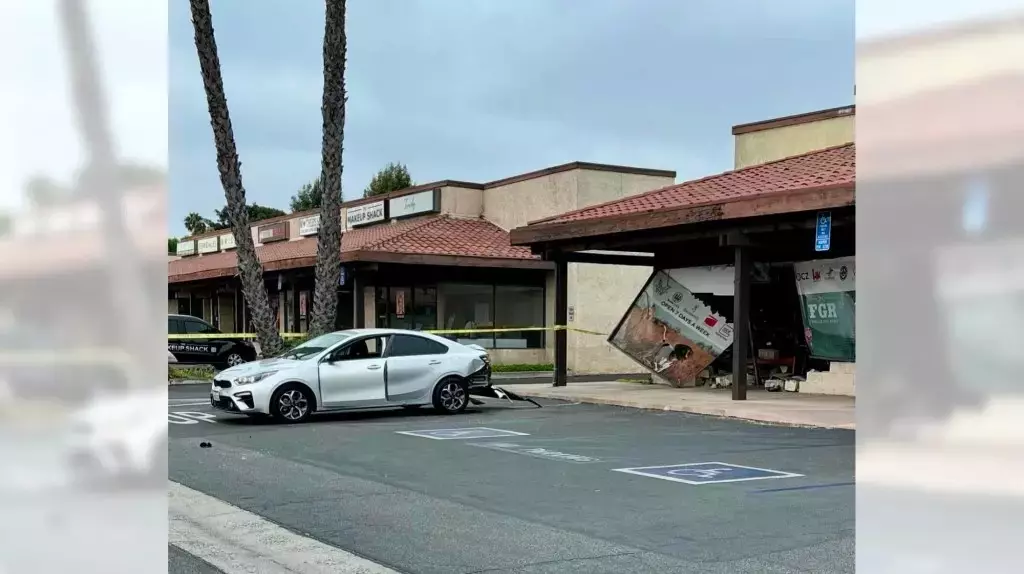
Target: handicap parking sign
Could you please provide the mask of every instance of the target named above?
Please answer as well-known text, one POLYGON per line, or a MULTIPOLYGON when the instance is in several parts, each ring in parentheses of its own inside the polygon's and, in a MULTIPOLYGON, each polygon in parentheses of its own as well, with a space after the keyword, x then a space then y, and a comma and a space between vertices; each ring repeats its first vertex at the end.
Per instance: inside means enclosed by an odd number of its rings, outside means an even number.
POLYGON ((719 462, 700 462, 693 463, 659 466, 613 469, 614 471, 694 485, 725 483, 767 479, 799 477, 804 475, 781 471, 719 462))
POLYGON ((519 432, 507 430, 482 427, 470 427, 468 428, 444 429, 436 429, 413 431, 397 431, 397 434, 401 434, 437 440, 450 440, 469 439, 492 438, 514 436, 528 436, 528 433, 519 432))

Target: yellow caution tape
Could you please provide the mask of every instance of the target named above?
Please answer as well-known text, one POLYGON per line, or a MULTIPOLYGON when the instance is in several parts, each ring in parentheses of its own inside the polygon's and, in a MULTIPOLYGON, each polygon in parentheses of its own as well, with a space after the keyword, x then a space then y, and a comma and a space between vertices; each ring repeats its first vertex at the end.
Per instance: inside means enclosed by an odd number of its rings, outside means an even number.
MULTIPOLYGON (((221 339, 255 339, 259 336, 254 333, 219 333, 215 334, 168 334, 168 340, 198 340, 221 339)), ((280 338, 305 338, 309 337, 308 333, 279 333, 280 338)))
MULTIPOLYGON (((530 331, 566 331, 592 335, 607 336, 606 333, 581 329, 567 326, 554 326, 548 327, 501 328, 489 329, 422 330, 422 332, 440 335, 470 334, 483 333, 506 333, 530 331)), ((202 334, 168 335, 168 340, 197 340, 220 339, 256 339, 257 335, 253 333, 219 333, 217 334, 202 334)), ((305 338, 309 337, 308 333, 293 333, 288 332, 278 334, 283 338, 305 338)))

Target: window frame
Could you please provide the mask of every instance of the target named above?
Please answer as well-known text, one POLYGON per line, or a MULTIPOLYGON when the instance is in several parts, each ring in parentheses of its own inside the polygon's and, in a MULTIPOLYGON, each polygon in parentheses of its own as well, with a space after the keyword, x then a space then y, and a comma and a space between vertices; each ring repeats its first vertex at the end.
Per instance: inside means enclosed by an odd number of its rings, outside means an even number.
POLYGON ((442 343, 423 336, 404 333, 392 335, 390 343, 386 349, 386 358, 418 357, 444 355, 449 353, 450 347, 442 343), (401 338, 406 338, 416 340, 423 341, 441 348, 444 350, 440 352, 428 353, 393 355, 392 353, 395 346, 394 342, 401 338))
POLYGON ((332 349, 326 350, 321 361, 323 363, 346 362, 352 360, 367 360, 384 359, 390 348, 390 340, 393 335, 385 334, 376 334, 374 335, 367 335, 340 342, 332 349), (344 359, 334 359, 335 355, 343 350, 348 348, 357 343, 370 340, 371 339, 380 339, 382 348, 381 352, 377 356, 371 357, 365 357, 357 359, 348 358, 344 359))
POLYGON ((190 335, 217 334, 221 334, 221 331, 217 329, 209 323, 199 318, 191 317, 182 321, 185 334, 190 335), (191 323, 199 324, 203 327, 204 331, 188 332, 188 325, 191 323))

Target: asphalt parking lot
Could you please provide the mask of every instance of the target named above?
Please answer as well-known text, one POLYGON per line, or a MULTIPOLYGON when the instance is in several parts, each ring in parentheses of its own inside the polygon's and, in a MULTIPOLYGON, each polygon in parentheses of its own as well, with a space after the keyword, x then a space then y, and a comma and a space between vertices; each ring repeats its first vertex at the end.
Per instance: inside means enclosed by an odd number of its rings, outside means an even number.
POLYGON ((169 401, 170 479, 259 515, 292 530, 407 573, 546 572, 626 573, 635 572, 755 573, 854 572, 854 432, 768 426, 684 414, 546 401, 544 409, 492 400, 459 416, 437 415, 428 410, 322 415, 303 425, 277 425, 213 411, 206 402, 206 387, 171 387, 169 401), (211 441, 213 448, 199 448, 201 441, 211 441))

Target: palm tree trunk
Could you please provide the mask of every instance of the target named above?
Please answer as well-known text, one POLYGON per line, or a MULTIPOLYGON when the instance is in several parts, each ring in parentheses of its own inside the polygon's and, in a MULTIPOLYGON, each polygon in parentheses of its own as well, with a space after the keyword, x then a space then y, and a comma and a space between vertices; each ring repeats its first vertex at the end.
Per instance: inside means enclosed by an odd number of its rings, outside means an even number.
POLYGON ((144 365, 153 365, 159 355, 138 355, 139 349, 160 348, 147 346, 148 335, 143 318, 154 302, 145 295, 149 290, 145 288, 146 263, 139 256, 135 241, 129 232, 124 215, 124 184, 118 176, 118 162, 110 126, 108 103, 103 88, 91 23, 83 0, 61 0, 57 7, 69 66, 73 106, 87 160, 76 185, 78 194, 87 196, 87 201, 95 200, 103 215, 102 233, 105 245, 106 263, 112 299, 110 308, 117 317, 114 336, 122 348, 132 350, 137 360, 127 367, 130 371, 127 375, 132 385, 145 380, 141 370, 144 365))
POLYGON ((314 336, 333 330, 338 302, 337 291, 341 265, 341 238, 340 207, 342 194, 341 183, 343 168, 342 159, 346 100, 345 77, 347 44, 345 28, 346 14, 346 0, 326 0, 326 12, 323 50, 324 82, 322 101, 322 170, 320 178, 322 194, 320 222, 312 315, 310 334, 314 336))
POLYGON ((240 167, 222 79, 219 58, 212 21, 209 0, 190 0, 196 47, 209 109, 211 125, 217 151, 217 163, 226 201, 226 209, 236 243, 238 266, 244 299, 250 311, 258 339, 265 354, 277 354, 283 346, 274 315, 270 306, 261 263, 257 258, 248 220, 245 191, 242 182, 240 167))

